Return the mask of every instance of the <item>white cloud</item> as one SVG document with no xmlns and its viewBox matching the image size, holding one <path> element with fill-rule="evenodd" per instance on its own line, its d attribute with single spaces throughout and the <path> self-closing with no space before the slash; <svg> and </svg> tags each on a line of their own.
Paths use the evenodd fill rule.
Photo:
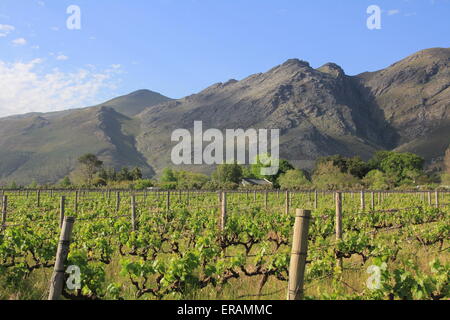
<svg viewBox="0 0 450 320">
<path fill-rule="evenodd" d="M 19 38 L 12 41 L 12 43 L 13 45 L 18 46 L 26 45 L 27 43 L 26 39 L 22 38 Z"/>
<path fill-rule="evenodd" d="M 63 72 L 58 69 L 54 69 L 48 72 L 41 72 L 44 68 L 43 59 L 37 59 L 27 62 L 21 62 L 9 63 L 0 60 L 0 117 L 16 114 L 21 114 L 31 112 L 47 112 L 94 105 L 100 102 L 99 98 L 103 90 L 114 90 L 118 81 L 117 75 L 121 73 L 121 69 L 109 68 L 102 71 L 96 71 L 95 68 L 87 68 L 81 69 L 75 72 Z"/>
<path fill-rule="evenodd" d="M 400 10 L 398 9 L 391 9 L 393 10 L 388 10 L 388 14 L 389 16 L 398 14 L 399 12 L 400 14 Z"/>
<path fill-rule="evenodd" d="M 15 30 L 15 27 L 11 25 L 1 24 L 0 25 L 0 37 L 5 37 L 13 31 Z"/>
<path fill-rule="evenodd" d="M 60 61 L 65 61 L 69 59 L 69 57 L 65 55 L 61 54 L 57 56 L 56 59 Z"/>
</svg>

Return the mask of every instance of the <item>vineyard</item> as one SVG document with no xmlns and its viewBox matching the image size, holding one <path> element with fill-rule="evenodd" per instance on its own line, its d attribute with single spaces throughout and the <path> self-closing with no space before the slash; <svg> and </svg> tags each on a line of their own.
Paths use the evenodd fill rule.
<svg viewBox="0 0 450 320">
<path fill-rule="evenodd" d="M 0 235 L 0 299 L 46 299 L 60 290 L 62 298 L 75 300 L 98 299 L 287 299 L 290 268 L 295 253 L 302 255 L 306 266 L 301 275 L 301 298 L 309 299 L 450 299 L 450 257 L 450 192 L 441 191 L 395 192 L 378 191 L 354 192 L 322 192 L 238 191 L 225 192 L 175 191 L 81 190 L 77 191 L 57 190 L 3 190 L 2 195 L 2 219 Z M 301 247 L 306 251 L 293 252 L 294 225 L 307 220 L 308 231 Z M 72 290 L 65 283 L 72 277 L 69 266 L 76 266 L 80 270 L 78 287 Z"/>
</svg>

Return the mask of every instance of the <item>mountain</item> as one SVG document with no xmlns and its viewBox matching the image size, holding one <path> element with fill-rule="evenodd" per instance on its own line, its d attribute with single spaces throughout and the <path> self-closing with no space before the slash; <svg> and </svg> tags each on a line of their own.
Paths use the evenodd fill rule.
<svg viewBox="0 0 450 320">
<path fill-rule="evenodd" d="M 139 120 L 128 116 L 135 114 L 142 110 L 162 101 L 167 101 L 171 99 L 146 90 L 142 90 L 129 95 L 117 98 L 98 106 L 43 114 L 37 113 L 9 117 L 0 119 L 0 182 L 15 181 L 19 183 L 29 183 L 33 180 L 43 183 L 49 183 L 57 181 L 75 169 L 76 161 L 82 154 L 89 153 L 97 154 L 108 166 L 118 167 L 127 166 L 140 166 L 147 176 L 155 173 L 135 146 L 135 137 L 139 132 Z"/>
<path fill-rule="evenodd" d="M 164 167 L 171 166 L 170 155 L 174 145 L 171 141 L 171 133 L 177 129 L 192 129 L 195 121 L 203 121 L 204 130 L 211 128 L 221 129 L 276 128 L 281 129 L 280 146 L 281 156 L 301 168 L 312 168 L 316 157 L 335 154 L 350 156 L 358 155 L 367 160 L 375 151 L 383 149 L 415 152 L 425 157 L 428 164 L 439 164 L 449 144 L 450 130 L 450 48 L 433 48 L 416 53 L 380 71 L 363 73 L 355 76 L 346 75 L 343 69 L 334 63 L 328 63 L 314 70 L 306 61 L 292 59 L 264 73 L 254 74 L 240 81 L 234 80 L 215 84 L 196 94 L 177 100 L 173 100 L 145 89 L 111 100 L 96 107 L 45 114 L 31 114 L 0 119 L 0 182 L 15 181 L 25 183 L 35 179 L 40 182 L 51 182 L 63 177 L 74 168 L 77 158 L 85 152 L 95 153 L 108 165 L 119 167 L 125 165 L 142 167 L 147 175 L 160 172 Z M 195 171 L 210 172 L 213 168 L 209 166 L 184 167 Z"/>
<path fill-rule="evenodd" d="M 170 101 L 171 99 L 162 95 L 159 93 L 148 90 L 139 90 L 124 96 L 118 97 L 101 104 L 100 106 L 109 107 L 122 114 L 129 117 L 133 117 L 147 108 L 167 101 Z"/>
<path fill-rule="evenodd" d="M 377 72 L 360 74 L 358 77 L 368 90 L 374 101 L 383 111 L 386 119 L 399 135 L 396 150 L 401 151 L 409 151 L 420 154 L 429 160 L 442 157 L 449 144 L 450 136 L 450 50 L 446 48 L 435 48 L 424 50 L 412 55 L 401 61 L 394 64 L 388 68 Z"/>
</svg>

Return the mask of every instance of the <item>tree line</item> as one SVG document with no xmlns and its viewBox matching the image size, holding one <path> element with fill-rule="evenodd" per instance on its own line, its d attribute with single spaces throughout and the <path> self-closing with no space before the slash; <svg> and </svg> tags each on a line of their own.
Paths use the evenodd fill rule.
<svg viewBox="0 0 450 320">
<path fill-rule="evenodd" d="M 145 179 L 140 168 L 136 167 L 132 168 L 124 167 L 118 169 L 110 167 L 105 167 L 103 162 L 94 154 L 85 154 L 78 159 L 78 166 L 71 175 L 61 180 L 58 186 L 63 188 L 80 187 L 98 187 L 143 189 L 153 187 L 166 190 L 183 189 L 201 189 L 210 190 L 243 188 L 242 178 L 264 179 L 272 183 L 261 186 L 254 186 L 250 188 L 273 188 L 289 190 L 297 190 L 320 189 L 325 190 L 348 189 L 361 189 L 365 188 L 381 190 L 396 189 L 409 189 L 421 186 L 428 188 L 434 188 L 440 184 L 446 186 L 450 185 L 450 148 L 446 153 L 444 159 L 444 170 L 441 174 L 425 172 L 424 167 L 424 159 L 412 153 L 403 153 L 391 151 L 380 151 L 375 153 L 371 159 L 365 161 L 358 157 L 346 157 L 339 155 L 328 156 L 317 159 L 314 169 L 310 171 L 296 168 L 286 160 L 280 159 L 278 174 L 271 176 L 261 176 L 261 168 L 265 166 L 260 161 L 261 154 L 252 165 L 243 165 L 236 163 L 218 165 L 211 175 L 169 168 L 164 169 L 157 179 Z M 38 187 L 34 182 L 33 187 Z"/>
</svg>

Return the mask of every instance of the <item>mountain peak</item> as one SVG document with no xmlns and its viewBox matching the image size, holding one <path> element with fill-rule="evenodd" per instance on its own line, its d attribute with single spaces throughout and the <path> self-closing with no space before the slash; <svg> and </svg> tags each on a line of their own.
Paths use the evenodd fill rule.
<svg viewBox="0 0 450 320">
<path fill-rule="evenodd" d="M 113 108 L 114 110 L 127 116 L 134 116 L 142 111 L 146 108 L 165 102 L 171 100 L 170 98 L 164 96 L 159 93 L 145 89 L 141 89 L 133 92 L 129 94 L 115 98 L 104 103 L 99 105 Z"/>
<path fill-rule="evenodd" d="M 289 59 L 280 66 L 285 67 L 308 67 L 309 69 L 310 65 L 307 61 L 306 61 L 295 58 L 291 59 Z"/>
<path fill-rule="evenodd" d="M 335 77 L 344 76 L 345 74 L 344 70 L 338 65 L 334 63 L 327 63 L 316 70 L 320 71 L 320 72 L 329 74 Z"/>
<path fill-rule="evenodd" d="M 134 96 L 153 95 L 160 95 L 159 93 L 146 89 L 142 89 L 135 91 L 128 94 L 127 96 L 131 97 Z"/>
</svg>

